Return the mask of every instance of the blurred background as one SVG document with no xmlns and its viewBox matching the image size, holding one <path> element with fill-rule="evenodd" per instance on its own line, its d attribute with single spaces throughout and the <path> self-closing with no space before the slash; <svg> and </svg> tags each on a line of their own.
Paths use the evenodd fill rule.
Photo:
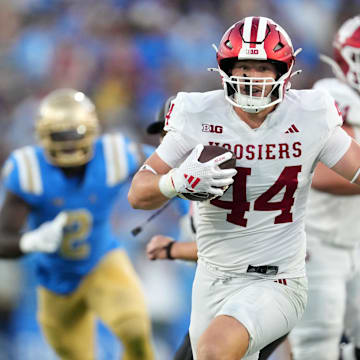
<svg viewBox="0 0 360 360">
<path fill-rule="evenodd" d="M 293 80 L 294 88 L 310 88 L 318 78 L 332 75 L 330 69 L 318 60 L 318 53 L 332 54 L 332 38 L 339 25 L 346 19 L 360 13 L 360 0 L 113 0 L 0 0 L 0 165 L 10 152 L 18 147 L 34 143 L 34 119 L 39 101 L 50 91 L 60 87 L 71 87 L 82 91 L 92 98 L 97 107 L 103 131 L 122 131 L 135 140 L 155 145 L 159 139 L 145 134 L 146 125 L 154 121 L 156 112 L 167 97 L 181 91 L 205 91 L 219 88 L 221 84 L 216 74 L 207 72 L 206 68 L 216 66 L 215 52 L 211 45 L 218 43 L 224 31 L 233 23 L 246 16 L 253 15 L 270 17 L 284 27 L 292 39 L 295 48 L 302 47 L 303 51 L 297 59 L 296 68 L 304 72 Z M 191 285 L 195 267 L 181 262 L 150 262 L 145 258 L 144 246 L 153 234 L 162 233 L 176 238 L 178 234 L 177 224 L 180 213 L 175 207 L 170 206 L 135 239 L 129 231 L 144 221 L 152 212 L 131 210 L 127 202 L 125 189 L 114 212 L 113 222 L 119 237 L 124 243 L 143 281 L 153 322 L 157 360 L 169 360 L 185 334 L 189 321 Z M 0 261 L 0 359 L 42 360 L 56 359 L 43 339 L 36 323 L 36 298 L 31 256 L 18 261 Z M 117 359 L 120 351 L 119 346 L 103 326 L 99 324 L 99 341 L 98 360 Z"/>
</svg>

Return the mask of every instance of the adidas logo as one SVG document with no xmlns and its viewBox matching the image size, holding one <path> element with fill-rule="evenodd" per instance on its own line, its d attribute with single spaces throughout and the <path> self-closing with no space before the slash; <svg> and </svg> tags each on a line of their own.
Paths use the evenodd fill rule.
<svg viewBox="0 0 360 360">
<path fill-rule="evenodd" d="M 192 189 L 194 189 L 200 181 L 200 178 L 194 178 L 194 176 L 189 176 L 186 174 L 184 174 L 185 180 L 186 178 L 188 182 Z M 188 191 L 192 192 L 194 191 L 188 188 L 187 189 Z"/>
<path fill-rule="evenodd" d="M 295 125 L 293 123 L 290 128 L 286 131 L 284 132 L 287 133 L 292 133 L 299 132 L 299 131 Z"/>
</svg>

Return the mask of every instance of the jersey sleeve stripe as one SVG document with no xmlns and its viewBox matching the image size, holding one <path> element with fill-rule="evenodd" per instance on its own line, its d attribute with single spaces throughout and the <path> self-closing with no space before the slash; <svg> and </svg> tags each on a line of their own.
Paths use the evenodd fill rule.
<svg viewBox="0 0 360 360">
<path fill-rule="evenodd" d="M 23 149 L 19 149 L 14 152 L 14 157 L 16 161 L 18 167 L 19 175 L 19 181 L 20 187 L 22 191 L 29 192 L 29 174 L 26 162 L 23 151 Z"/>
<path fill-rule="evenodd" d="M 108 185 L 111 185 L 115 183 L 115 169 L 113 165 L 114 161 L 113 156 L 114 158 L 114 153 L 112 150 L 112 145 L 111 138 L 109 134 L 108 134 L 103 137 L 104 151 L 105 158 L 106 172 L 106 181 Z"/>
<path fill-rule="evenodd" d="M 118 173 L 117 182 L 121 182 L 125 180 L 128 176 L 129 172 L 128 167 L 127 153 L 126 149 L 126 145 L 124 137 L 119 134 L 115 134 L 117 135 L 113 135 L 115 139 L 115 143 L 117 154 L 116 159 L 117 163 Z"/>
<path fill-rule="evenodd" d="M 113 135 L 108 134 L 103 137 L 106 168 L 106 181 L 109 186 L 113 186 L 124 180 L 128 174 L 127 160 L 126 155 L 124 138 L 120 134 Z"/>
<path fill-rule="evenodd" d="M 112 159 L 113 157 L 114 176 L 114 182 L 112 185 L 116 183 L 120 177 L 120 168 L 118 158 L 117 143 L 116 139 L 114 135 L 113 134 L 110 138 L 111 146 L 111 150 L 113 154 Z"/>
<path fill-rule="evenodd" d="M 143 164 L 146 159 L 146 157 L 141 145 L 136 143 L 130 142 L 128 146 L 129 151 L 133 156 L 136 161 L 136 168 L 139 168 L 141 164 Z"/>
<path fill-rule="evenodd" d="M 26 148 L 19 149 L 14 152 L 14 156 L 16 161 L 18 165 L 19 173 L 19 181 L 21 189 L 25 192 L 39 195 L 43 192 L 42 186 L 39 166 L 33 147 L 24 147 Z"/>
<path fill-rule="evenodd" d="M 43 188 L 42 184 L 40 168 L 38 160 L 35 153 L 35 149 L 31 147 L 26 147 L 24 150 L 26 158 L 30 168 L 30 180 L 32 192 L 37 195 L 39 195 L 43 193 Z"/>
</svg>

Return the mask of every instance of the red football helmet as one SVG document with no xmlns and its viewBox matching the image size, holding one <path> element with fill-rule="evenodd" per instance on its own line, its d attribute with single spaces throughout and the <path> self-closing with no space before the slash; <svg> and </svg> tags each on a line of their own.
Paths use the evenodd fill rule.
<svg viewBox="0 0 360 360">
<path fill-rule="evenodd" d="M 219 71 L 222 78 L 225 91 L 225 98 L 233 105 L 242 108 L 245 112 L 255 113 L 281 102 L 284 96 L 284 91 L 290 88 L 290 84 L 289 80 L 292 75 L 292 69 L 295 61 L 295 57 L 301 50 L 294 51 L 290 38 L 286 32 L 277 24 L 273 20 L 263 17 L 247 17 L 233 25 L 227 30 L 221 39 L 217 54 L 218 69 L 212 69 Z M 239 60 L 259 60 L 272 62 L 276 67 L 278 73 L 276 79 L 261 77 L 248 77 L 232 76 L 231 71 L 235 62 Z M 262 86 L 262 91 L 261 96 L 253 96 L 253 84 L 258 88 Z M 249 93 L 245 95 L 240 92 L 240 85 L 247 85 L 249 89 Z M 269 95 L 264 96 L 265 86 L 272 85 L 273 87 Z"/>
<path fill-rule="evenodd" d="M 333 43 L 334 49 L 334 59 L 338 65 L 341 72 L 340 74 L 335 71 L 335 75 L 339 76 L 355 89 L 360 91 L 360 15 L 347 20 L 342 26 L 341 26 L 336 35 Z"/>
</svg>

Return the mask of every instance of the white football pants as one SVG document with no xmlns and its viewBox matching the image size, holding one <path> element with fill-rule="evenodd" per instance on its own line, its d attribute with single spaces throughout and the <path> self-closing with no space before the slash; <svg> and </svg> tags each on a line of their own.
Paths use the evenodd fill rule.
<svg viewBox="0 0 360 360">
<path fill-rule="evenodd" d="M 223 315 L 232 316 L 243 324 L 250 334 L 250 342 L 248 350 L 244 359 L 249 360 L 256 360 L 260 349 L 287 333 L 293 328 L 302 315 L 306 304 L 306 290 L 307 286 L 305 278 L 286 279 L 286 285 L 278 283 L 271 279 L 266 279 L 247 274 L 235 277 L 219 273 L 209 266 L 199 261 L 193 286 L 191 321 L 190 326 L 190 336 L 194 358 L 196 360 L 196 349 L 199 338 L 216 316 Z"/>
<path fill-rule="evenodd" d="M 308 259 L 306 267 L 309 288 L 308 293 L 308 303 L 302 319 L 291 332 L 290 338 L 294 360 L 339 360 L 339 344 L 344 328 L 344 318 L 347 311 L 347 332 L 355 343 L 360 345 L 360 276 L 358 272 L 356 263 L 360 261 L 360 256 L 357 250 L 337 247 L 315 239 L 308 234 Z"/>
</svg>

